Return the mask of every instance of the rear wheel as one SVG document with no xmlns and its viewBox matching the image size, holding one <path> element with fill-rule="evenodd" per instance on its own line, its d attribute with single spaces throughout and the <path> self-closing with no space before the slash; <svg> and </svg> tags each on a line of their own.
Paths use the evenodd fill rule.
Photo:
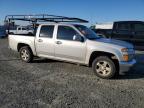
<svg viewBox="0 0 144 108">
<path fill-rule="evenodd" d="M 94 61 L 92 65 L 93 70 L 96 75 L 101 78 L 105 79 L 109 79 L 115 77 L 116 73 L 116 66 L 114 62 L 109 58 L 105 56 L 99 56 L 101 57 L 97 57 Z"/>
<path fill-rule="evenodd" d="M 33 59 L 33 55 L 31 49 L 27 46 L 25 46 L 19 49 L 21 50 L 19 51 L 21 60 L 27 63 L 30 63 Z"/>
<path fill-rule="evenodd" d="M 28 35 L 33 35 L 33 33 L 29 32 Z"/>
</svg>

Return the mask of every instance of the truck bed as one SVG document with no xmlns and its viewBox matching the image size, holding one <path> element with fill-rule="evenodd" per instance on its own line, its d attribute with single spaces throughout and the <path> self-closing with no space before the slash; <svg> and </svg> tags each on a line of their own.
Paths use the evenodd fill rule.
<svg viewBox="0 0 144 108">
<path fill-rule="evenodd" d="M 31 49 L 35 51 L 35 47 L 34 42 L 35 44 L 34 40 L 35 42 L 35 36 L 23 35 L 9 35 L 8 38 L 9 44 L 9 48 L 13 50 L 18 51 L 18 45 L 20 44 L 24 44 L 22 43 L 30 45 L 32 47 L 30 48 L 34 48 L 33 49 Z"/>
</svg>

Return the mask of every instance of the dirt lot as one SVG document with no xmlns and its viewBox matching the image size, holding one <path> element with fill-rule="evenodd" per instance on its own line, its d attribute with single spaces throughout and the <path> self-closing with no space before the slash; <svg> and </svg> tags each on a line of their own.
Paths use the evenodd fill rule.
<svg viewBox="0 0 144 108">
<path fill-rule="evenodd" d="M 0 39 L 0 108 L 144 108 L 144 56 L 142 52 L 137 52 L 138 63 L 134 66 L 132 70 L 125 75 L 121 76 L 117 79 L 113 80 L 104 80 L 96 77 L 90 68 L 84 66 L 80 66 L 73 64 L 55 61 L 49 60 L 35 60 L 33 63 L 29 64 L 24 63 L 19 60 L 18 54 L 8 49 L 7 40 L 5 39 Z"/>
</svg>

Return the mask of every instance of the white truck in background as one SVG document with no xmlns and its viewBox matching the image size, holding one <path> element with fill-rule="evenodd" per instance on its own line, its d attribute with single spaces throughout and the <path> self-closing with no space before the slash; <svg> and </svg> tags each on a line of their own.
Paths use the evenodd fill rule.
<svg viewBox="0 0 144 108">
<path fill-rule="evenodd" d="M 29 34 L 29 35 L 33 34 L 34 31 L 31 29 L 27 27 L 23 26 L 19 26 L 15 29 L 17 30 L 9 30 L 9 34 Z"/>
</svg>

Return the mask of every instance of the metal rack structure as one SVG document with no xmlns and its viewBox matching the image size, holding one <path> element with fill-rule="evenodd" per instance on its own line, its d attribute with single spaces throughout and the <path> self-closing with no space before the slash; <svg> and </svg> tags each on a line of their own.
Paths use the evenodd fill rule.
<svg viewBox="0 0 144 108">
<path fill-rule="evenodd" d="M 9 22 L 18 20 L 23 21 L 29 21 L 33 23 L 42 22 L 53 22 L 57 23 L 62 22 L 67 22 L 82 23 L 88 23 L 88 21 L 78 18 L 74 18 L 62 16 L 51 15 L 45 14 L 41 14 L 37 15 L 7 15 L 5 18 L 5 22 L 11 23 Z"/>
<path fill-rule="evenodd" d="M 83 19 L 77 18 L 68 17 L 62 16 L 51 15 L 45 14 L 38 14 L 36 15 L 8 15 L 5 17 L 5 21 L 4 22 L 7 27 L 8 33 L 9 34 L 10 27 L 11 25 L 13 26 L 15 25 L 15 21 L 26 21 L 31 23 L 34 29 L 35 31 L 37 27 L 38 24 L 39 26 L 39 23 L 44 22 L 53 22 L 57 23 L 64 22 L 81 23 L 88 23 L 88 21 Z"/>
</svg>

